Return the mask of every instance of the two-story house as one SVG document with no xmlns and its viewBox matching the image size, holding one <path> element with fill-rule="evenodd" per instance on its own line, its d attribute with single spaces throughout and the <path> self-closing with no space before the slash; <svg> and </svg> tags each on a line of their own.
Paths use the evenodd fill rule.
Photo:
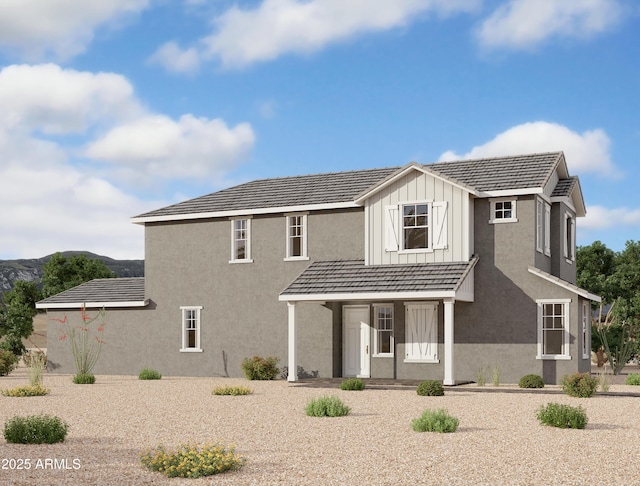
<svg viewBox="0 0 640 486">
<path fill-rule="evenodd" d="M 590 371 L 590 302 L 600 298 L 576 286 L 576 218 L 586 215 L 579 179 L 569 175 L 563 153 L 559 152 L 367 170 L 257 180 L 137 216 L 131 221 L 145 226 L 145 279 L 98 279 L 37 303 L 50 313 L 48 352 L 52 370 L 69 373 L 75 371 L 68 343 L 57 340 L 56 318 L 74 318 L 80 307 L 107 308 L 106 344 L 95 372 L 106 374 L 135 374 L 146 365 L 168 375 L 201 376 L 241 376 L 241 359 L 255 355 L 279 357 L 290 381 L 309 376 L 328 377 L 352 376 L 397 379 L 437 379 L 449 385 L 462 381 L 474 381 L 482 367 L 500 367 L 503 382 L 513 383 L 528 372 L 542 375 L 547 383 L 556 383 L 563 374 Z"/>
</svg>

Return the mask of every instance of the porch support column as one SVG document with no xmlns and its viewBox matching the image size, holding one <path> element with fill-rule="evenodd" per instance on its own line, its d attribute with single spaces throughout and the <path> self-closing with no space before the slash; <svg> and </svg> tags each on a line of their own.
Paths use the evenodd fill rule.
<svg viewBox="0 0 640 486">
<path fill-rule="evenodd" d="M 288 310 L 288 381 L 293 382 L 297 381 L 297 346 L 296 323 L 296 302 L 287 302 Z"/>
<path fill-rule="evenodd" d="M 444 299 L 444 376 L 443 385 L 455 385 L 454 370 L 454 305 L 455 301 L 453 298 Z"/>
</svg>

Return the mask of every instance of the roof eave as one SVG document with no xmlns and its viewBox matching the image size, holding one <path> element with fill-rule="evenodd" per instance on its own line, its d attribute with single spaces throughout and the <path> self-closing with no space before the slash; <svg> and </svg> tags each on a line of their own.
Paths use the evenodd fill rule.
<svg viewBox="0 0 640 486">
<path fill-rule="evenodd" d="M 602 301 L 601 297 L 588 291 L 545 272 L 537 268 L 533 267 L 528 267 L 528 271 L 534 275 L 544 279 L 565 289 L 569 291 L 579 295 L 589 300 L 597 302 L 601 302 Z"/>
<path fill-rule="evenodd" d="M 109 302 L 73 302 L 63 303 L 59 302 L 55 303 L 48 303 L 43 301 L 36 303 L 36 309 L 60 309 L 93 308 L 119 308 L 142 307 L 146 307 L 149 303 L 149 298 L 141 301 L 131 301 Z"/>
<path fill-rule="evenodd" d="M 437 291 L 416 291 L 394 292 L 366 292 L 360 293 L 356 292 L 346 293 L 301 294 L 279 294 L 279 301 L 292 302 L 345 301 L 360 301 L 383 300 L 411 300 L 430 299 L 455 298 L 457 293 L 453 290 L 445 290 Z"/>
</svg>

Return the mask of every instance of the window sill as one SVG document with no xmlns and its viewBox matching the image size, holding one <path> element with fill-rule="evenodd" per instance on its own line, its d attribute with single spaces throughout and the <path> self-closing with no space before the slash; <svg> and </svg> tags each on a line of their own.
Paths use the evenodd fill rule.
<svg viewBox="0 0 640 486">
<path fill-rule="evenodd" d="M 383 353 L 385 354 L 379 353 L 381 354 L 373 354 L 372 357 L 375 358 L 393 358 L 394 356 L 393 354 L 387 353 Z"/>
<path fill-rule="evenodd" d="M 512 223 L 517 223 L 519 219 L 515 218 L 504 218 L 502 219 L 492 219 L 488 221 L 490 225 L 491 224 Z"/>
<path fill-rule="evenodd" d="M 436 364 L 440 362 L 438 359 L 432 360 L 428 360 L 410 359 L 404 359 L 404 363 L 419 363 Z"/>
<path fill-rule="evenodd" d="M 433 248 L 422 248 L 420 249 L 412 249 L 400 250 L 399 249 L 398 254 L 416 254 L 429 253 L 433 253 Z"/>
<path fill-rule="evenodd" d="M 305 256 L 302 256 L 298 257 L 286 257 L 282 260 L 287 261 L 308 261 L 309 259 L 309 257 Z"/>
<path fill-rule="evenodd" d="M 538 355 L 537 354 L 536 359 L 541 360 L 572 360 L 571 356 L 559 355 Z"/>
<path fill-rule="evenodd" d="M 245 259 L 243 260 L 229 260 L 229 264 L 240 264 L 249 263 L 253 263 L 253 259 Z"/>
<path fill-rule="evenodd" d="M 566 258 L 565 261 L 567 264 L 572 265 L 574 261 L 571 259 Z"/>
<path fill-rule="evenodd" d="M 203 350 L 199 348 L 184 348 L 179 350 L 182 353 L 198 353 L 203 352 Z"/>
</svg>

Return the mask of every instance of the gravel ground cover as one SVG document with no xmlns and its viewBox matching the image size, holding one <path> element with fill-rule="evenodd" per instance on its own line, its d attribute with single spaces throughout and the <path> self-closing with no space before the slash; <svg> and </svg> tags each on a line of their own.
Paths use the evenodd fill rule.
<svg viewBox="0 0 640 486">
<path fill-rule="evenodd" d="M 558 386 L 518 394 L 513 386 L 501 386 L 499 391 L 466 386 L 446 391 L 445 397 L 419 397 L 411 387 L 357 391 L 290 385 L 286 381 L 248 382 L 244 379 L 163 377 L 160 381 L 141 381 L 132 376 L 98 376 L 95 385 L 73 385 L 70 375 L 45 375 L 44 383 L 52 392 L 44 397 L 14 398 L 0 396 L 0 417 L 3 423 L 12 416 L 46 413 L 59 416 L 71 426 L 65 443 L 50 445 L 14 445 L 0 438 L 0 483 L 16 485 L 77 484 L 294 484 L 298 485 L 365 484 L 377 485 L 420 484 L 637 484 L 640 453 L 640 397 L 623 395 L 640 392 L 637 387 L 613 384 L 609 394 L 583 399 L 557 394 Z M 139 454 L 143 449 L 163 444 L 171 448 L 182 442 L 202 443 L 213 440 L 235 445 L 237 453 L 247 456 L 246 466 L 239 471 L 201 479 L 169 479 L 140 465 Z M 537 409 L 550 402 L 583 406 L 590 420 L 585 430 L 557 429 L 540 425 L 535 416 Z M 412 432 L 410 423 L 426 408 L 445 408 L 461 421 L 457 432 L 449 434 Z M 303 409 L 309 399 L 328 394 L 338 396 L 353 409 L 350 415 L 338 418 L 308 418 Z M 249 385 L 255 393 L 247 396 L 212 396 L 211 389 L 217 385 Z M 25 368 L 0 379 L 0 389 L 29 383 Z M 17 470 L 19 461 L 29 459 L 30 469 Z"/>
</svg>

